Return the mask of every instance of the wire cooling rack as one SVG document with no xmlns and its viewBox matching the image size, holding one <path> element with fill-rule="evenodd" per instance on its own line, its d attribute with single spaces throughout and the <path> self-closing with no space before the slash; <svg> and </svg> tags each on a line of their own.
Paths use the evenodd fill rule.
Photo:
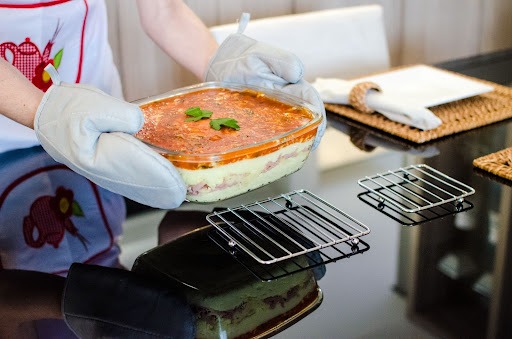
<svg viewBox="0 0 512 339">
<path fill-rule="evenodd" d="M 343 243 L 356 253 L 361 237 L 369 233 L 369 228 L 342 211 L 307 190 L 297 190 L 292 192 L 234 208 L 229 208 L 211 213 L 205 218 L 217 229 L 217 235 L 213 236 L 215 241 L 232 253 L 244 253 L 258 263 L 267 265 L 281 262 L 304 255 L 311 255 L 315 252 L 321 252 L 327 261 L 335 259 L 335 255 L 326 253 L 327 249 L 332 250 L 344 257 L 346 250 L 330 248 Z"/>
<path fill-rule="evenodd" d="M 367 191 L 358 195 L 360 199 L 383 213 L 405 225 L 414 225 L 471 209 L 473 205 L 465 198 L 475 193 L 473 188 L 425 164 L 419 164 L 362 178 L 357 183 Z"/>
</svg>

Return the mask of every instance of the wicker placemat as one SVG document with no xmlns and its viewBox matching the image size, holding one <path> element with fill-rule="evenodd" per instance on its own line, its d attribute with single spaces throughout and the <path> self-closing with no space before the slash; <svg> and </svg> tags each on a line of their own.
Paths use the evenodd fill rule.
<svg viewBox="0 0 512 339">
<path fill-rule="evenodd" d="M 476 78 L 453 72 L 451 72 L 460 76 L 485 84 L 493 86 L 494 90 L 490 92 L 464 99 L 428 108 L 432 111 L 442 120 L 442 124 L 436 129 L 425 131 L 387 119 L 386 117 L 378 113 L 370 114 L 361 113 L 346 105 L 330 104 L 325 104 L 326 110 L 330 111 L 339 115 L 359 122 L 385 132 L 419 144 L 457 133 L 469 130 L 507 119 L 512 117 L 512 88 Z"/>
<path fill-rule="evenodd" d="M 512 180 L 512 147 L 496 152 L 478 158 L 473 161 L 473 165 L 481 170 L 485 171 L 500 177 L 508 180 Z"/>
</svg>

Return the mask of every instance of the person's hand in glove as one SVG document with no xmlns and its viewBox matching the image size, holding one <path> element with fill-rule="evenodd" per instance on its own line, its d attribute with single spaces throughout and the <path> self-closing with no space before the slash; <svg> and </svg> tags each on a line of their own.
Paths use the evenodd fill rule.
<svg viewBox="0 0 512 339">
<path fill-rule="evenodd" d="M 293 96 L 301 98 L 314 106 L 323 118 L 313 145 L 313 150 L 317 147 L 324 133 L 326 124 L 325 109 L 319 94 L 308 82 L 303 79 L 304 71 L 304 66 L 298 57 L 292 53 L 265 43 L 257 41 L 242 34 L 249 18 L 245 12 L 241 19 L 238 32 L 228 36 L 219 47 L 211 60 L 205 76 L 205 81 L 217 81 L 232 82 L 280 90 Z"/>
<path fill-rule="evenodd" d="M 137 106 L 110 96 L 90 86 L 59 83 L 56 72 L 52 75 L 53 85 L 45 94 L 36 113 L 34 121 L 34 129 L 43 148 L 57 161 L 65 164 L 73 170 L 104 188 L 146 205 L 159 208 L 176 208 L 185 200 L 186 187 L 180 175 L 172 164 L 133 136 L 143 126 L 144 120 L 142 113 Z"/>
<path fill-rule="evenodd" d="M 152 207 L 169 209 L 177 207 L 184 201 L 186 194 L 186 186 L 177 171 L 171 163 L 133 136 L 142 127 L 144 120 L 142 113 L 138 107 L 108 95 L 90 86 L 61 83 L 57 73 L 51 66 L 48 70 L 52 76 L 53 84 L 44 95 L 32 92 L 39 91 L 14 68 L 2 61 L 0 70 L 10 72 L 5 81 L 10 85 L 5 87 L 0 80 L 1 88 L 13 91 L 13 95 L 5 98 L 16 97 L 16 92 L 27 94 L 27 104 L 16 102 L 4 102 L 0 104 L 0 113 L 29 127 L 33 127 L 42 146 L 55 160 L 66 165 L 74 171 L 82 175 L 98 185 L 135 201 Z M 16 107 L 17 111 L 9 115 L 10 107 Z"/>
</svg>

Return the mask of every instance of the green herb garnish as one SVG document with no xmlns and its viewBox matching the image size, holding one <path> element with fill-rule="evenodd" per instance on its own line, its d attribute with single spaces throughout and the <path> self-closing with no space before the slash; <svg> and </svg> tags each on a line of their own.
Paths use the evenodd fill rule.
<svg viewBox="0 0 512 339">
<path fill-rule="evenodd" d="M 203 110 L 198 107 L 190 107 L 185 112 L 189 117 L 184 120 L 187 121 L 198 121 L 206 118 L 210 118 L 213 113 L 211 111 Z M 222 126 L 228 127 L 237 130 L 241 129 L 240 128 L 236 120 L 231 118 L 219 118 L 217 119 L 212 119 L 210 122 L 210 127 L 216 130 L 220 130 Z"/>
<path fill-rule="evenodd" d="M 213 129 L 218 130 L 220 130 L 222 126 L 223 126 L 235 129 L 235 130 L 239 130 L 240 128 L 236 120 L 231 118 L 219 118 L 217 119 L 213 119 L 210 121 L 210 125 Z"/>
<path fill-rule="evenodd" d="M 191 117 L 186 118 L 185 121 L 198 121 L 204 118 L 210 118 L 210 116 L 214 113 L 210 112 L 212 111 L 202 110 L 198 107 L 191 107 L 185 111 L 186 114 L 190 116 Z"/>
</svg>

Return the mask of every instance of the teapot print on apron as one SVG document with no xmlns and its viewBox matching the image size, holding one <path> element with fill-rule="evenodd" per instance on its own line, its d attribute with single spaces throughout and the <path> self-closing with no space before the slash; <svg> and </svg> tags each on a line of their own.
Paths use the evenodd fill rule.
<svg viewBox="0 0 512 339">
<path fill-rule="evenodd" d="M 52 47 L 59 32 L 62 27 L 58 21 L 58 23 L 52 38 L 47 43 L 42 54 L 37 45 L 32 42 L 29 37 L 25 38 L 25 41 L 17 45 L 12 42 L 5 42 L 0 45 L 0 57 L 9 60 L 8 50 L 11 53 L 12 63 L 18 69 L 36 86 L 41 90 L 46 91 L 50 87 L 52 83 L 48 73 L 44 69 L 48 64 L 52 63 L 57 70 L 62 59 L 63 49 L 61 49 L 51 58 Z"/>
<path fill-rule="evenodd" d="M 63 81 L 70 83 L 80 83 L 84 60 L 85 42 L 94 41 L 94 37 L 87 33 L 87 28 L 97 23 L 89 14 L 95 9 L 90 7 L 90 3 L 95 7 L 102 2 L 90 0 L 19 0 L 11 1 L 0 0 L 0 58 L 4 59 L 18 69 L 37 87 L 45 91 L 52 85 L 50 77 L 44 70 L 45 66 L 52 63 L 59 72 Z M 96 32 L 95 26 L 90 32 Z"/>
<path fill-rule="evenodd" d="M 28 246 L 35 248 L 40 248 L 46 243 L 51 244 L 54 248 L 58 248 L 60 243 L 63 239 L 66 232 L 69 232 L 74 237 L 78 238 L 87 251 L 88 240 L 82 235 L 72 221 L 71 216 L 76 216 L 83 217 L 84 214 L 79 204 L 73 199 L 74 194 L 72 190 L 59 186 L 56 191 L 55 195 L 45 195 L 38 198 L 34 201 L 30 207 L 29 212 L 23 219 L 23 232 L 25 240 Z"/>
<path fill-rule="evenodd" d="M 123 98 L 121 82 L 108 41 L 107 13 L 105 0 L 0 0 L 0 57 L 16 67 L 32 82 L 43 91 L 49 89 L 52 83 L 48 75 L 42 70 L 48 63 L 52 63 L 59 73 L 62 83 L 81 83 L 93 86 L 118 98 Z M 0 153 L 15 149 L 30 147 L 40 144 L 34 131 L 0 114 Z"/>
</svg>

